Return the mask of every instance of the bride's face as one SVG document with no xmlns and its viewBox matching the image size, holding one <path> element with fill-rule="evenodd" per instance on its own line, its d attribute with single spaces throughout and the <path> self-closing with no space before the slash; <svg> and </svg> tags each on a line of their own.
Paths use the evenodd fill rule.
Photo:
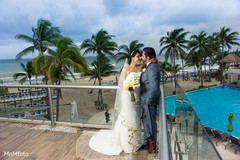
<svg viewBox="0 0 240 160">
<path fill-rule="evenodd" d="M 132 58 L 132 63 L 137 64 L 141 62 L 141 60 L 140 53 L 138 53 L 133 57 Z"/>
</svg>

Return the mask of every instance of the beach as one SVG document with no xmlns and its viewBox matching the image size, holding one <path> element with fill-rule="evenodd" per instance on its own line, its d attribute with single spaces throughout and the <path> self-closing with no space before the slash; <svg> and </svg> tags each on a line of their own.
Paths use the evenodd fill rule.
<svg viewBox="0 0 240 160">
<path fill-rule="evenodd" d="M 96 89 L 91 91 L 90 89 L 62 89 L 62 96 L 60 99 L 59 117 L 59 121 L 70 122 L 81 122 L 88 123 L 105 124 L 104 114 L 105 110 L 104 109 L 100 110 L 96 109 L 95 103 L 98 99 L 98 90 Z M 1 60 L 0 80 L 5 84 L 20 84 L 12 78 L 13 74 L 17 72 L 22 72 L 19 63 L 14 60 Z M 69 77 L 70 81 L 62 81 L 61 85 L 83 85 L 92 86 L 94 82 L 94 78 L 89 82 L 90 76 L 81 76 L 79 73 L 75 73 L 76 80 Z M 116 90 L 112 90 L 103 90 L 103 94 L 102 98 L 105 105 L 106 103 L 110 113 L 113 116 L 113 110 L 115 99 L 116 94 Z M 193 76 L 187 81 L 182 81 L 182 78 L 178 78 L 178 82 L 183 89 L 185 91 L 198 88 L 200 84 L 200 82 L 193 81 Z M 102 77 L 102 86 L 112 86 L 116 85 L 116 80 L 119 80 L 119 74 L 120 73 L 106 77 Z M 111 59 L 111 63 L 115 66 L 115 70 L 119 71 L 123 65 L 123 62 L 117 63 L 115 59 Z M 42 77 L 38 77 L 36 82 L 36 78 L 35 75 L 32 79 L 32 84 L 36 84 L 46 85 L 41 82 Z M 204 86 L 207 86 L 221 83 L 212 78 L 212 82 L 204 82 Z M 80 115 L 71 115 L 74 113 L 72 105 L 73 101 L 75 101 L 77 106 L 77 111 Z M 89 67 L 91 67 L 91 63 L 97 58 L 95 57 L 86 57 Z M 195 71 L 191 68 L 184 68 L 189 74 Z M 54 113 L 56 113 L 56 99 L 53 99 Z M 8 88 L 9 91 L 12 92 L 18 91 L 18 88 Z M 24 100 L 21 105 L 25 106 L 31 102 Z M 30 59 L 25 59 L 21 62 L 26 64 Z M 158 60 L 162 60 L 165 58 L 161 55 Z M 56 97 L 56 90 L 52 92 Z M 102 119 L 97 118 L 101 114 Z M 28 114 L 27 112 L 27 118 L 31 118 Z M 23 83 L 27 85 L 30 83 L 29 82 Z M 98 81 L 96 81 L 95 85 L 98 85 Z M 42 119 L 40 118 L 34 117 L 37 119 Z M 214 70 L 217 67 L 213 67 Z M 170 93 L 172 95 L 172 89 Z M 46 101 L 43 98 L 42 101 Z"/>
<path fill-rule="evenodd" d="M 95 101 L 99 100 L 98 99 L 98 90 L 96 89 L 92 90 L 88 89 L 62 89 L 62 96 L 59 101 L 60 105 L 59 110 L 59 121 L 66 122 L 74 122 L 79 123 L 77 122 L 85 123 L 106 124 L 104 116 L 105 109 L 96 109 Z M 103 99 L 103 103 L 107 104 L 107 108 L 108 108 L 111 115 L 114 115 L 113 111 L 116 93 L 116 90 L 112 89 L 102 90 L 103 94 L 102 99 Z M 178 82 L 184 91 L 186 91 L 199 88 L 200 82 L 196 82 L 192 76 L 188 81 L 183 81 L 182 78 L 178 78 Z M 78 86 L 80 85 L 84 85 L 93 86 L 94 80 L 89 81 L 90 77 L 83 77 L 77 79 L 70 82 L 63 82 L 62 85 L 74 85 Z M 116 81 L 120 77 L 117 75 L 111 75 L 113 76 L 103 77 L 102 80 L 102 85 L 107 86 L 114 86 Z M 221 81 L 216 81 L 213 77 L 210 82 L 204 82 L 203 85 L 206 86 L 215 85 L 219 85 Z M 57 103 L 56 99 L 53 99 L 54 113 L 56 113 L 56 107 Z M 173 88 L 169 87 L 165 85 L 165 90 L 170 89 L 169 94 L 172 94 Z M 73 109 L 73 101 L 76 101 L 77 111 Z M 19 90 L 16 88 L 9 88 L 9 91 L 13 92 Z M 23 101 L 21 106 L 25 106 L 30 101 Z M 53 95 L 56 95 L 56 91 L 53 90 Z M 99 85 L 97 81 L 95 85 Z M 172 84 L 174 83 L 170 83 L 170 85 Z M 41 100 L 44 101 L 44 99 Z"/>
<path fill-rule="evenodd" d="M 71 102 L 74 100 L 77 104 L 77 108 L 80 115 L 78 120 L 83 121 L 83 116 L 86 123 L 95 123 L 106 124 L 104 117 L 105 110 L 99 110 L 95 109 L 95 107 L 94 103 L 97 99 L 98 93 L 97 95 L 98 90 L 95 89 L 90 95 L 89 93 L 90 89 L 74 89 L 76 90 L 68 89 L 64 89 L 63 99 L 60 99 L 60 104 L 66 104 Z M 103 103 L 105 103 L 108 105 L 108 109 L 110 109 L 111 114 L 113 114 L 113 110 L 116 93 L 116 90 L 103 90 Z M 182 78 L 179 78 L 178 81 L 179 84 L 185 92 L 192 89 L 196 89 L 200 86 L 200 82 L 196 82 L 192 76 L 189 81 L 182 81 Z M 68 105 L 60 107 L 60 121 L 70 121 L 70 118 L 72 107 L 71 105 L 67 106 Z M 65 84 L 67 85 L 91 85 L 93 84 L 93 80 L 89 82 L 89 78 L 85 77 L 85 78 L 78 79 L 75 81 L 69 82 Z M 116 80 L 116 76 L 110 76 L 108 77 L 104 77 L 102 81 L 103 85 L 112 85 Z M 215 85 L 219 85 L 221 81 L 217 81 L 213 78 L 212 77 L 211 82 L 204 82 L 203 85 L 206 86 Z M 99 115 L 101 115 L 102 113 L 102 119 L 99 119 Z"/>
</svg>

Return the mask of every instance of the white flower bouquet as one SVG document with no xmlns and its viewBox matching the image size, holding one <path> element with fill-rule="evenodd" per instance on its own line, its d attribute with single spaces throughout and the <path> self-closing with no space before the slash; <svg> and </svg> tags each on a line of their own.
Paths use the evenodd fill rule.
<svg viewBox="0 0 240 160">
<path fill-rule="evenodd" d="M 133 77 L 129 77 L 125 80 L 124 80 L 123 84 L 123 88 L 130 91 L 134 91 L 136 88 L 140 87 L 140 84 L 139 79 L 137 79 L 134 75 Z M 131 92 L 131 102 L 135 102 L 135 99 L 134 94 L 135 93 Z"/>
</svg>

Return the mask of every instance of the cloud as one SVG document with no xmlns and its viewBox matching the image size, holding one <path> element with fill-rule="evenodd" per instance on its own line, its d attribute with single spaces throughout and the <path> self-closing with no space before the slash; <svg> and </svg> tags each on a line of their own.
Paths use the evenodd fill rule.
<svg viewBox="0 0 240 160">
<path fill-rule="evenodd" d="M 137 40 L 149 46 L 159 49 L 159 40 L 161 36 L 165 36 L 167 32 L 177 28 L 183 27 L 192 34 L 198 34 L 202 29 L 209 34 L 219 31 L 221 27 L 225 26 L 240 33 L 240 6 L 240 1 L 236 0 L 200 0 L 167 0 L 106 0 L 50 0 L 33 1 L 29 0 L 1 0 L 0 13 L 0 22 L 1 26 L 0 33 L 0 49 L 4 49 L 4 53 L 8 52 L 10 57 L 14 58 L 16 54 L 16 47 L 19 51 L 30 45 L 22 41 L 14 39 L 15 35 L 20 33 L 32 36 L 31 27 L 36 25 L 38 19 L 43 18 L 51 21 L 54 26 L 59 26 L 63 35 L 71 38 L 77 43 L 81 43 L 85 38 L 90 38 L 92 34 L 96 34 L 102 28 L 108 31 L 108 33 L 116 36 L 115 41 L 121 44 L 123 43 L 128 44 L 133 40 Z M 5 58 L 1 50 L 0 59 Z M 15 49 L 10 47 L 15 45 Z"/>
<path fill-rule="evenodd" d="M 14 59 L 16 55 L 24 49 L 30 46 L 30 45 L 24 42 L 19 42 L 18 40 L 12 39 L 7 39 L 6 42 L 8 43 L 2 44 L 1 42 L 0 49 L 0 59 Z M 33 58 L 37 56 L 39 54 L 35 53 L 30 53 L 30 54 L 24 57 L 25 58 Z"/>
</svg>

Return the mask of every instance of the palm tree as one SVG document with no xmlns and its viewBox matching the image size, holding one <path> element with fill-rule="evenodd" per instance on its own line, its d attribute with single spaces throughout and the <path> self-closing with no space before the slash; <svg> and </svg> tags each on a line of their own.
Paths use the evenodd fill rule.
<svg viewBox="0 0 240 160">
<path fill-rule="evenodd" d="M 210 66 L 214 65 L 214 58 L 217 54 L 218 49 L 219 51 L 219 46 L 218 46 L 216 41 L 213 35 L 209 35 L 207 39 L 208 39 L 208 43 L 209 47 L 214 51 L 208 51 L 207 54 L 208 59 L 209 71 L 211 70 Z M 210 73 L 211 75 L 211 72 Z"/>
<path fill-rule="evenodd" d="M 97 58 L 99 63 L 98 64 L 98 72 L 99 86 L 101 86 L 101 68 L 100 64 L 101 60 L 101 54 L 109 55 L 113 57 L 115 57 L 114 53 L 113 52 L 117 50 L 117 43 L 116 43 L 111 39 L 116 36 L 112 35 L 109 35 L 107 31 L 102 29 L 95 35 L 92 35 L 91 39 L 88 39 L 84 40 L 80 47 L 80 49 L 85 49 L 84 53 L 82 54 L 91 53 L 96 53 L 98 54 Z M 100 104 L 102 104 L 102 91 L 103 90 L 99 89 L 99 94 L 101 98 Z"/>
<path fill-rule="evenodd" d="M 16 55 L 16 60 L 19 60 L 24 56 L 30 53 L 34 53 L 34 49 L 35 50 L 39 51 L 39 54 L 43 54 L 52 44 L 53 41 L 57 38 L 61 36 L 60 33 L 60 31 L 58 27 L 52 27 L 52 23 L 49 21 L 42 18 L 37 20 L 37 27 L 32 27 L 32 31 L 33 33 L 32 37 L 22 34 L 17 34 L 14 38 L 21 39 L 27 42 L 32 43 L 32 46 L 29 47 L 20 52 Z"/>
<path fill-rule="evenodd" d="M 164 47 L 160 50 L 159 55 L 161 55 L 165 50 L 165 58 L 167 61 L 170 56 L 171 60 L 171 63 L 173 63 L 173 67 L 175 70 L 175 61 L 176 57 L 178 59 L 180 54 L 183 54 L 182 58 L 183 57 L 184 57 L 186 53 L 185 53 L 184 49 L 188 49 L 189 48 L 185 45 L 187 42 L 186 38 L 185 40 L 186 35 L 190 32 L 184 32 L 184 29 L 182 28 L 178 28 L 180 29 L 176 29 L 170 32 L 167 32 L 167 36 L 162 37 L 160 40 L 160 46 L 162 46 Z M 176 90 L 176 72 L 174 69 L 174 74 L 175 88 L 175 92 Z"/>
<path fill-rule="evenodd" d="M 203 57 L 206 57 L 208 52 L 215 52 L 211 47 L 209 44 L 209 39 L 208 41 L 207 33 L 203 31 L 202 31 L 197 35 L 192 35 L 190 39 L 190 41 L 188 45 L 191 49 L 190 53 L 194 51 L 197 51 L 195 52 L 200 53 L 200 74 L 201 86 L 203 86 L 203 78 L 202 69 L 203 61 Z"/>
<path fill-rule="evenodd" d="M 114 67 L 115 66 L 111 65 L 110 61 L 106 56 L 102 54 L 101 57 L 101 64 L 100 62 L 101 68 L 101 76 L 103 77 L 107 77 L 113 74 L 118 73 L 117 71 L 114 71 Z M 89 74 L 86 74 L 90 76 L 91 76 L 89 80 L 90 82 L 93 78 L 94 80 L 93 86 L 94 85 L 95 85 L 97 78 L 98 80 L 99 82 L 99 77 L 98 66 L 98 61 L 94 61 L 90 64 L 93 66 L 93 69 L 91 69 Z M 100 98 L 98 94 L 98 102 L 100 102 Z M 92 93 L 92 89 L 91 91 L 88 93 Z"/>
<path fill-rule="evenodd" d="M 240 52 L 238 47 L 236 51 L 233 51 L 233 53 L 234 53 L 240 57 Z"/>
<path fill-rule="evenodd" d="M 238 38 L 237 37 L 239 33 L 237 32 L 231 32 L 231 29 L 229 28 L 225 28 L 225 25 L 224 27 L 220 29 L 220 32 L 214 33 L 215 37 L 216 38 L 220 48 L 222 49 L 222 60 L 224 55 L 224 50 L 227 46 L 228 49 L 231 49 L 232 45 L 239 45 L 240 47 L 240 45 L 237 41 L 240 39 Z M 224 70 L 223 62 L 223 60 L 221 64 L 222 72 L 222 76 L 223 74 L 223 68 Z M 223 83 L 224 81 L 224 77 L 223 75 L 222 81 Z"/>
<path fill-rule="evenodd" d="M 53 78 L 52 83 L 58 85 L 59 81 L 59 73 L 60 72 L 56 71 L 53 76 Z M 66 71 L 64 71 L 60 74 L 62 74 L 61 77 L 61 81 L 67 82 L 67 81 L 71 82 L 71 81 L 68 77 L 67 79 L 68 76 Z"/>
<path fill-rule="evenodd" d="M 120 46 L 119 47 L 119 53 L 118 51 L 117 56 L 121 56 L 117 59 L 117 63 L 118 62 L 122 60 L 126 60 L 124 59 L 128 58 L 128 54 L 135 50 L 137 50 L 141 52 L 142 47 L 144 47 L 144 44 L 143 43 L 139 43 L 137 42 L 139 41 L 135 40 L 131 42 L 130 42 L 129 46 L 128 46 L 124 44 Z"/>
<path fill-rule="evenodd" d="M 70 38 L 66 37 L 61 37 L 56 40 L 53 43 L 56 48 L 55 50 L 49 48 L 48 51 L 49 51 L 49 55 L 40 55 L 33 60 L 33 65 L 35 69 L 35 70 L 40 68 L 41 71 L 46 69 L 48 77 L 53 82 L 57 71 L 58 76 L 59 75 L 57 84 L 59 85 L 61 84 L 62 76 L 66 73 L 64 72 L 70 73 L 70 74 L 74 79 L 75 77 L 71 69 L 72 68 L 76 71 L 86 73 L 84 72 L 89 72 L 89 69 L 83 56 L 81 56 L 80 51 L 78 48 Z M 44 66 L 40 66 L 40 64 L 43 59 L 46 59 Z"/>
<path fill-rule="evenodd" d="M 174 71 L 177 73 L 181 71 L 182 69 L 182 68 L 178 63 L 176 66 L 175 64 L 175 69 L 172 65 L 171 67 L 171 71 L 169 72 L 174 73 Z"/>
<path fill-rule="evenodd" d="M 42 18 L 39 18 L 37 22 L 37 27 L 32 27 L 32 31 L 33 33 L 32 37 L 22 34 L 17 34 L 14 38 L 21 39 L 32 44 L 33 45 L 25 49 L 16 55 L 16 60 L 19 60 L 24 56 L 30 53 L 34 53 L 34 50 L 37 50 L 39 53 L 39 55 L 44 54 L 44 52 L 50 47 L 48 46 L 52 46 L 52 42 L 59 37 L 61 37 L 60 31 L 58 27 L 53 27 L 51 22 Z M 46 73 L 44 73 L 46 82 L 47 85 L 48 81 Z M 39 71 L 35 71 L 39 74 Z M 44 60 L 42 62 L 44 65 Z M 37 74 L 36 75 L 37 77 Z"/>
<path fill-rule="evenodd" d="M 24 71 L 25 72 L 15 73 L 13 76 L 13 77 L 15 80 L 19 78 L 20 76 L 21 78 L 19 81 L 20 84 L 22 84 L 27 81 L 28 78 L 30 84 L 31 86 L 31 79 L 34 74 L 35 76 L 35 72 L 34 69 L 32 65 L 32 61 L 28 61 L 26 65 L 22 63 L 20 63 L 21 66 Z"/>
<path fill-rule="evenodd" d="M 182 80 L 184 81 L 185 78 L 184 77 L 185 73 L 184 75 L 184 61 L 186 60 L 187 54 L 186 53 L 184 54 L 180 54 L 180 56 L 182 63 L 182 68 L 181 66 L 182 70 Z"/>
<path fill-rule="evenodd" d="M 171 72 L 172 65 L 167 61 L 166 60 L 163 62 L 159 61 L 158 64 L 160 66 L 162 74 L 161 73 L 162 77 L 163 82 L 164 80 L 164 75 L 168 76 L 167 75 L 167 72 Z"/>
<path fill-rule="evenodd" d="M 192 51 L 194 52 L 189 53 L 187 57 L 186 58 L 185 66 L 192 67 L 193 65 L 194 69 L 195 75 L 197 75 L 196 72 L 196 67 L 198 71 L 199 69 L 200 64 L 199 66 L 200 62 L 200 53 L 199 55 L 196 51 Z"/>
<path fill-rule="evenodd" d="M 61 37 L 56 40 L 53 43 L 56 48 L 55 50 L 49 48 L 48 51 L 49 51 L 49 55 L 40 55 L 33 60 L 33 65 L 35 69 L 36 70 L 40 69 L 40 71 L 46 71 L 48 77 L 54 84 L 54 82 L 59 85 L 61 85 L 62 78 L 68 73 L 75 79 L 75 77 L 72 71 L 71 72 L 71 68 L 78 72 L 89 72 L 88 66 L 86 64 L 86 60 L 80 55 L 80 51 L 79 49 L 73 42 L 70 38 L 66 37 Z M 57 93 L 57 102 L 56 119 L 58 122 L 59 112 L 59 97 L 62 91 L 58 90 Z M 40 65 L 43 59 L 45 59 L 46 60 L 43 66 Z M 58 75 L 58 79 L 56 81 L 56 75 Z"/>
</svg>

